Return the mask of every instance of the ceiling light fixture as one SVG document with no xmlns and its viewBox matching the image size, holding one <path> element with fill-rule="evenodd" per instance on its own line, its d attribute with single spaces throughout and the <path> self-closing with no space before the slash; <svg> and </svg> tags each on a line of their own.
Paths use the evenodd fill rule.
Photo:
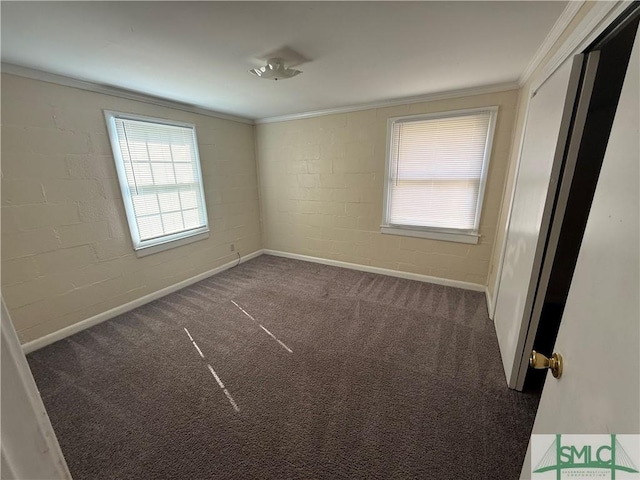
<svg viewBox="0 0 640 480">
<path fill-rule="evenodd" d="M 258 68 L 250 69 L 249 72 L 254 75 L 260 78 L 274 80 L 289 79 L 303 72 L 299 70 L 286 67 L 286 66 L 281 58 L 270 58 L 267 62 L 265 66 Z"/>
</svg>

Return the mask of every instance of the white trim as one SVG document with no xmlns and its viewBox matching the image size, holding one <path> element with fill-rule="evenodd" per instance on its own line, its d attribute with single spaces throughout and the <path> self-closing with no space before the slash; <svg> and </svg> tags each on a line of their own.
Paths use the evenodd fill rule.
<svg viewBox="0 0 640 480">
<path fill-rule="evenodd" d="M 52 333 L 26 343 L 22 346 L 23 352 L 27 354 L 127 312 L 229 269 L 237 265 L 239 261 L 235 260 L 208 271 L 202 273 L 107 311 L 76 323 Z M 486 286 L 473 283 L 419 274 L 345 262 L 268 249 L 259 249 L 241 258 L 240 264 L 264 254 L 316 263 L 400 278 L 447 286 L 486 293 Z"/>
<path fill-rule="evenodd" d="M 475 233 L 460 233 L 423 229 L 414 229 L 404 228 L 400 226 L 388 226 L 382 225 L 380 228 L 381 233 L 384 234 L 422 238 L 469 244 L 477 244 L 479 239 L 479 235 Z"/>
<path fill-rule="evenodd" d="M 341 107 L 273 117 L 268 117 L 255 120 L 255 124 L 260 124 L 289 121 L 316 117 L 342 113 L 347 113 L 371 109 L 434 101 L 485 94 L 502 92 L 521 88 L 517 81 L 503 83 L 469 88 L 445 92 L 438 92 L 434 93 L 388 100 Z"/>
<path fill-rule="evenodd" d="M 408 236 L 474 244 L 478 243 L 478 233 L 486 184 L 488 176 L 488 170 L 491 158 L 493 141 L 496 125 L 499 106 L 489 106 L 458 110 L 444 111 L 427 114 L 420 114 L 391 117 L 387 119 L 385 166 L 383 198 L 383 224 L 381 228 L 381 233 Z M 400 225 L 389 222 L 391 181 L 393 165 L 392 160 L 393 136 L 394 126 L 399 123 L 416 122 L 427 120 L 446 119 L 481 113 L 489 113 L 489 120 L 483 155 L 482 166 L 480 176 L 480 186 L 476 203 L 474 223 L 473 228 L 467 231 L 419 226 Z"/>
<path fill-rule="evenodd" d="M 137 257 L 142 257 L 205 239 L 209 237 L 209 226 L 201 167 L 196 129 L 194 124 L 174 121 L 162 118 L 151 117 L 134 114 L 103 110 L 104 114 L 123 201 L 133 245 Z M 189 130 L 191 135 L 195 169 L 199 186 L 197 208 L 200 218 L 205 223 L 201 226 L 163 235 L 152 239 L 141 239 L 138 223 L 138 218 L 134 206 L 133 197 L 126 172 L 121 144 L 122 140 L 118 134 L 116 126 L 116 119 L 137 121 L 153 125 L 164 125 Z M 167 185 L 166 188 L 180 188 L 180 185 Z M 159 188 L 161 186 L 154 185 L 145 188 Z M 182 202 L 180 201 L 181 211 L 182 213 Z M 128 145 L 128 140 L 124 140 Z M 133 175 L 135 180 L 135 171 Z"/>
<path fill-rule="evenodd" d="M 518 81 L 513 81 L 489 85 L 473 87 L 451 91 L 426 94 L 379 101 L 341 107 L 256 119 L 237 116 L 158 97 L 113 86 L 100 84 L 40 70 L 8 63 L 1 63 L 0 70 L 4 73 L 31 79 L 117 97 L 178 110 L 251 125 L 287 121 L 329 115 L 339 113 L 355 112 L 369 109 L 411 104 L 508 91 L 521 88 Z"/>
<path fill-rule="evenodd" d="M 518 147 L 518 155 L 515 166 L 514 179 L 510 192 L 504 192 L 510 196 L 505 228 L 508 233 L 511 220 L 511 216 L 519 169 L 532 92 L 536 91 L 569 57 L 585 48 L 597 38 L 632 2 L 626 1 L 618 1 L 616 2 L 594 2 L 596 3 L 549 61 L 539 76 L 535 78 L 525 96 L 521 97 L 525 103 L 524 107 L 526 110 Z M 502 244 L 495 280 L 493 309 L 490 313 L 490 317 L 493 318 L 499 293 L 501 276 L 506 252 L 507 240 L 506 235 Z"/>
<path fill-rule="evenodd" d="M 181 127 L 196 131 L 196 125 L 190 122 L 179 121 L 161 117 L 155 117 L 147 115 L 125 112 L 115 111 L 107 109 L 103 109 L 103 113 L 106 121 L 111 118 L 116 119 L 123 119 L 170 126 Z"/>
<path fill-rule="evenodd" d="M 493 321 L 493 318 L 495 310 L 493 299 L 490 294 L 488 287 L 489 286 L 485 286 L 485 295 L 489 319 Z"/>
<path fill-rule="evenodd" d="M 543 60 L 582 7 L 586 0 L 571 0 L 567 5 L 549 32 L 522 74 L 519 80 L 519 85 L 522 86 L 528 81 L 531 76 L 540 65 Z"/>
<path fill-rule="evenodd" d="M 593 42 L 623 11 L 630 6 L 633 2 L 629 1 L 597 1 L 593 7 L 547 63 L 541 73 L 535 80 L 532 91 L 536 91 L 570 56 L 581 52 Z"/>
<path fill-rule="evenodd" d="M 167 99 L 108 85 L 104 85 L 92 82 L 21 66 L 7 63 L 2 63 L 0 67 L 2 72 L 17 76 L 45 82 L 117 97 L 154 105 L 236 122 L 253 125 L 254 121 L 251 119 L 219 112 Z"/>
<path fill-rule="evenodd" d="M 189 244 L 209 238 L 209 229 L 205 231 L 171 240 L 166 240 L 160 243 L 139 248 L 135 250 L 135 254 L 139 258 Z"/>
<path fill-rule="evenodd" d="M 264 249 L 263 254 L 305 261 L 343 268 L 412 280 L 464 289 L 473 291 L 484 292 L 486 287 L 483 285 L 467 282 L 401 271 L 365 265 L 351 263 L 335 260 L 287 252 L 268 249 Z"/>
<path fill-rule="evenodd" d="M 526 103 L 524 107 L 525 111 L 518 147 L 518 153 L 516 161 L 511 190 L 509 193 L 509 204 L 507 210 L 507 214 L 505 222 L 505 233 L 502 244 L 498 263 L 494 288 L 494 298 L 492 303 L 493 307 L 489 316 L 493 319 L 499 293 L 502 272 L 506 254 L 507 243 L 515 194 L 521 161 L 530 107 L 531 93 L 532 91 L 530 87 L 526 93 L 526 97 L 522 97 Z M 504 199 L 507 192 L 505 191 L 503 195 Z"/>
<path fill-rule="evenodd" d="M 501 277 L 506 251 L 507 232 L 509 227 L 515 191 L 515 186 L 519 172 L 520 162 L 526 128 L 526 122 L 528 117 L 530 104 L 530 89 L 526 93 L 527 97 L 524 97 L 524 88 L 518 98 L 516 112 L 519 112 L 524 100 L 525 109 L 522 127 L 519 142 L 517 145 L 518 151 L 513 179 L 513 183 L 510 195 L 509 205 L 507 207 L 505 225 L 505 234 L 502 245 L 500 247 L 500 254 L 497 266 L 496 278 L 494 283 L 492 308 L 489 312 L 490 319 L 494 319 L 495 309 Z M 504 200 L 507 194 L 507 181 L 509 177 L 509 171 L 507 171 L 507 175 L 505 179 L 505 184 L 503 188 L 502 203 L 498 218 L 502 217 L 504 206 Z M 516 129 L 517 125 L 514 124 L 511 141 L 510 158 L 513 156 L 513 149 L 516 148 Z M 496 246 L 495 241 L 492 253 L 492 260 L 494 257 Z M 487 283 L 490 281 L 488 277 Z"/>
<path fill-rule="evenodd" d="M 238 260 L 234 260 L 220 266 L 164 288 L 157 291 L 84 320 L 32 341 L 25 343 L 22 347 L 25 354 L 27 354 L 86 329 L 134 309 L 177 291 L 226 270 L 238 265 Z M 241 258 L 240 263 L 246 262 L 263 254 L 263 250 L 259 249 Z"/>
<path fill-rule="evenodd" d="M 9 414 L 3 417 L 1 428 L 2 445 L 0 454 L 1 458 L 2 478 L 45 478 L 63 480 L 71 480 L 72 478 L 38 389 L 22 349 L 3 298 L 0 305 L 1 315 L 2 387 L 12 394 L 2 396 L 2 409 Z"/>
</svg>

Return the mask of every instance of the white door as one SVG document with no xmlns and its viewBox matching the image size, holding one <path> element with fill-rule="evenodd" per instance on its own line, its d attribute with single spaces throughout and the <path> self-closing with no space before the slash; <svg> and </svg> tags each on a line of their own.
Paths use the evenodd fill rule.
<svg viewBox="0 0 640 480">
<path fill-rule="evenodd" d="M 508 386 L 515 389 L 531 312 L 537 279 L 539 275 L 549 222 L 570 120 L 579 80 L 582 56 L 578 56 L 575 60 L 569 59 L 537 90 L 530 102 L 516 182 L 507 235 L 504 260 L 497 294 L 494 318 L 496 332 Z"/>
<path fill-rule="evenodd" d="M 548 373 L 533 430 L 535 434 L 567 433 L 576 434 L 640 434 L 640 144 L 640 81 L 640 40 L 637 35 L 635 42 L 576 266 L 555 348 L 564 357 L 564 373 L 558 381 Z M 521 475 L 522 479 L 532 479 L 529 451 Z"/>
</svg>

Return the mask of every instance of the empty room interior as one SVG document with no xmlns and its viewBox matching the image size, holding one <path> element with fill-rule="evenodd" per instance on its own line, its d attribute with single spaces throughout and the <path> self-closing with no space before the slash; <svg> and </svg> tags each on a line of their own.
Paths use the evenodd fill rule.
<svg viewBox="0 0 640 480">
<path fill-rule="evenodd" d="M 618 453 L 640 432 L 639 297 L 638 2 L 535 1 L 411 2 L 1 2 L 1 95 L 2 479 L 560 479 L 574 467 L 553 456 L 564 434 L 619 434 Z M 632 455 L 606 463 L 607 471 L 637 472 L 639 460 Z"/>
</svg>

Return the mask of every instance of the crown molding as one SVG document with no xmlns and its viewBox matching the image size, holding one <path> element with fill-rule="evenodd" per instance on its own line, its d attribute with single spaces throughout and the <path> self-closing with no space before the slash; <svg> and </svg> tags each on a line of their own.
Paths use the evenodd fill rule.
<svg viewBox="0 0 640 480">
<path fill-rule="evenodd" d="M 532 91 L 536 90 L 571 56 L 583 51 L 620 15 L 634 2 L 627 0 L 621 1 L 600 1 L 594 2 L 595 4 L 571 33 L 562 45 L 546 64 L 540 75 L 535 78 L 535 82 L 532 86 Z"/>
<path fill-rule="evenodd" d="M 12 64 L 2 63 L 0 68 L 2 72 L 17 76 L 45 82 L 60 85 L 141 102 L 217 118 L 247 124 L 254 125 L 254 120 L 247 118 L 226 114 L 203 108 L 141 93 L 113 86 L 101 84 L 30 68 Z"/>
<path fill-rule="evenodd" d="M 327 109 L 258 119 L 254 120 L 256 124 L 262 124 L 304 119 L 334 114 L 354 112 L 371 109 L 434 101 L 441 100 L 507 91 L 519 88 L 518 81 L 476 87 L 444 92 L 440 92 L 434 93 L 388 100 Z"/>
<path fill-rule="evenodd" d="M 448 99 L 513 90 L 519 88 L 519 83 L 515 81 L 469 88 L 452 91 L 420 95 L 321 110 L 257 119 L 255 120 L 222 113 L 199 107 L 112 86 L 100 84 L 8 63 L 1 63 L 1 72 L 27 78 L 122 98 L 208 116 L 252 125 L 257 124 L 278 122 L 323 116 L 332 114 L 352 112 L 370 109 Z"/>
<path fill-rule="evenodd" d="M 87 81 L 8 63 L 1 63 L 1 72 L 46 82 L 142 102 L 222 119 L 253 125 L 304 119 L 334 114 L 354 112 L 370 109 L 449 99 L 519 89 L 528 81 L 582 7 L 586 0 L 571 0 L 554 25 L 519 79 L 515 81 L 456 90 L 380 101 L 286 115 L 253 119 L 231 115 L 121 88 Z M 598 1 L 550 60 L 540 78 L 547 78 L 584 40 L 590 34 L 608 18 L 623 11 L 632 1 Z"/>
<path fill-rule="evenodd" d="M 571 22 L 584 4 L 585 0 L 571 0 L 567 5 L 540 46 L 520 77 L 519 82 L 519 86 L 523 86 L 539 66 Z"/>
</svg>

